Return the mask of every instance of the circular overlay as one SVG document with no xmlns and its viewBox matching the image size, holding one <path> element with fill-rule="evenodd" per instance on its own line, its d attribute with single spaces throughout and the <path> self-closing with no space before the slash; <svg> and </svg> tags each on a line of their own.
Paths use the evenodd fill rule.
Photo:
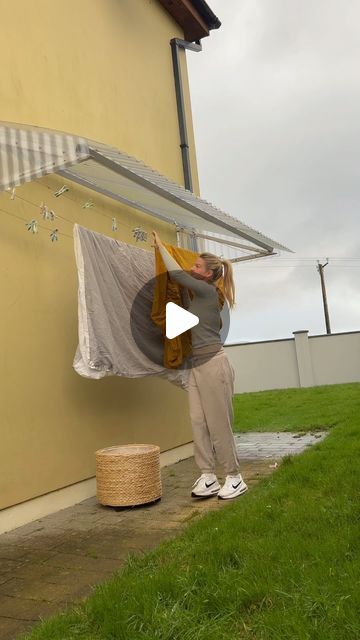
<svg viewBox="0 0 360 640">
<path fill-rule="evenodd" d="M 168 275 L 164 273 L 149 279 L 138 292 L 133 302 L 130 313 L 130 324 L 133 337 L 140 351 L 152 362 L 160 366 L 165 366 L 164 362 L 165 334 L 152 318 L 152 312 L 156 281 L 160 291 L 166 291 L 168 284 Z M 228 335 L 230 324 L 230 317 L 228 305 L 225 299 L 223 307 L 219 314 L 221 319 L 222 325 L 219 333 L 221 342 L 218 346 L 214 344 L 207 347 L 211 352 L 198 355 L 193 354 L 192 349 L 176 369 L 189 369 L 209 361 L 221 349 Z M 180 286 L 182 304 L 179 304 L 179 299 L 175 296 L 173 302 L 186 310 L 191 299 L 185 287 Z M 197 326 L 187 330 L 192 337 L 192 331 L 207 322 L 207 317 L 201 317 Z M 185 271 L 194 279 L 190 271 Z M 171 302 L 169 295 L 167 302 Z"/>
</svg>

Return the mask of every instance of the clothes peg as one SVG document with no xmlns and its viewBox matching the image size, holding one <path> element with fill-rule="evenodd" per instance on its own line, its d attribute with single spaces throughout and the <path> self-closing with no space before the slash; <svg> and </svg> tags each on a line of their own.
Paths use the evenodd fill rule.
<svg viewBox="0 0 360 640">
<path fill-rule="evenodd" d="M 116 218 L 112 218 L 112 231 L 117 231 L 117 222 Z"/>
<path fill-rule="evenodd" d="M 82 208 L 90 208 L 94 206 L 95 206 L 93 202 L 91 200 L 86 202 L 84 203 L 86 204 L 82 205 Z"/>
<path fill-rule="evenodd" d="M 36 220 L 34 219 L 32 219 L 29 223 L 25 223 L 27 227 L 27 230 L 32 232 L 33 233 L 37 233 L 37 224 L 38 224 Z"/>
<path fill-rule="evenodd" d="M 40 210 L 42 215 L 44 220 L 50 219 L 49 218 L 49 210 L 47 206 L 47 205 L 42 202 L 41 201 Z"/>
<path fill-rule="evenodd" d="M 13 200 L 15 197 L 15 187 L 10 187 L 6 188 L 6 191 L 11 192 L 11 199 Z"/>
<path fill-rule="evenodd" d="M 138 227 L 132 230 L 135 238 L 136 238 L 136 241 L 140 240 L 142 241 L 146 241 L 147 237 L 147 233 L 144 231 L 143 231 Z"/>
<path fill-rule="evenodd" d="M 69 187 L 68 187 L 65 185 L 62 187 L 57 191 L 54 194 L 55 197 L 58 197 L 64 193 L 68 191 L 69 191 Z"/>
<path fill-rule="evenodd" d="M 58 240 L 58 236 L 57 235 L 58 229 L 53 230 L 50 234 L 51 239 L 52 243 L 53 241 L 57 241 Z"/>
</svg>

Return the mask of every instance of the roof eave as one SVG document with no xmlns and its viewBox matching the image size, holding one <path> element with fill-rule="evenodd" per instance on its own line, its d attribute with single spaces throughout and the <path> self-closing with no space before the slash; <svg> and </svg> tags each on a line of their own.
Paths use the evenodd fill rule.
<svg viewBox="0 0 360 640">
<path fill-rule="evenodd" d="M 184 38 L 190 42 L 197 41 L 209 35 L 210 30 L 219 28 L 222 24 L 204 0 L 177 0 L 175 3 L 174 0 L 159 0 L 162 5 L 172 16 L 175 20 L 182 28 L 184 32 Z"/>
</svg>

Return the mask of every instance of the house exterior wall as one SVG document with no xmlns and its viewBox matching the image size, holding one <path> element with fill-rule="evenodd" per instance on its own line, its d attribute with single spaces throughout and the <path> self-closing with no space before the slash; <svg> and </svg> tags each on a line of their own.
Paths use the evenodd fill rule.
<svg viewBox="0 0 360 640">
<path fill-rule="evenodd" d="M 135 379 L 108 377 L 99 380 L 84 379 L 73 370 L 72 363 L 78 341 L 77 293 L 78 283 L 73 241 L 73 225 L 77 223 L 130 244 L 137 244 L 132 231 L 137 226 L 148 232 L 148 241 L 137 245 L 153 252 L 151 230 L 155 228 L 165 242 L 177 244 L 174 227 L 55 175 L 50 175 L 17 188 L 14 201 L 7 192 L 0 193 L 0 276 L 1 304 L 0 328 L 3 339 L 0 373 L 1 392 L 0 510 L 95 477 L 95 451 L 102 447 L 133 442 L 158 444 L 163 452 L 193 441 L 187 406 L 187 393 L 166 381 L 155 378 Z M 184 37 L 181 29 L 158 1 L 150 0 L 64 0 L 60 2 L 15 0 L 11 3 L 0 0 L 1 22 L 0 120 L 46 127 L 82 136 L 112 145 L 139 159 L 182 185 L 183 179 L 170 41 L 174 37 Z M 185 54 L 181 51 L 191 161 L 195 194 L 199 193 Z M 42 201 L 59 216 L 55 224 L 41 219 L 39 206 Z M 34 217 L 39 221 L 38 233 L 32 234 L 24 225 Z M 71 190 L 57 199 L 53 193 L 65 183 Z M 51 242 L 49 234 L 55 225 L 59 230 L 59 241 Z M 94 203 L 93 209 L 83 209 L 81 205 L 90 198 Z M 118 231 L 112 232 L 111 217 L 117 217 Z"/>
</svg>

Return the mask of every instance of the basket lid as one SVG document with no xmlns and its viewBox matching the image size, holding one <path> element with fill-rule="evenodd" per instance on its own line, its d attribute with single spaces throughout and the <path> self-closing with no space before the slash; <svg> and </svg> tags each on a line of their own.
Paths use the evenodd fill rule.
<svg viewBox="0 0 360 640">
<path fill-rule="evenodd" d="M 101 449 L 95 452 L 96 454 L 113 455 L 124 455 L 145 454 L 151 452 L 155 450 L 159 450 L 159 446 L 152 444 L 130 444 L 128 445 L 117 445 Z"/>
</svg>

